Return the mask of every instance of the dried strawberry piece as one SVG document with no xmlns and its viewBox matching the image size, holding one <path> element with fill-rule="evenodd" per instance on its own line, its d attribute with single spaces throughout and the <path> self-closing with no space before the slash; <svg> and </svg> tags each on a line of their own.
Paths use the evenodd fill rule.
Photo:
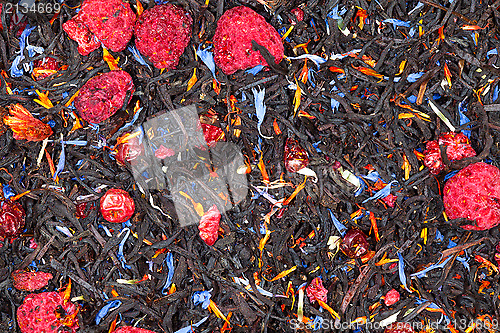
<svg viewBox="0 0 500 333">
<path fill-rule="evenodd" d="M 135 28 L 136 46 L 140 53 L 148 58 L 156 68 L 172 69 L 176 67 L 185 48 L 190 43 L 191 30 L 193 21 L 189 13 L 182 8 L 171 4 L 165 4 L 156 6 L 143 12 L 136 23 Z"/>
<path fill-rule="evenodd" d="M 50 126 L 37 119 L 25 108 L 20 104 L 10 105 L 9 109 L 11 116 L 6 116 L 3 120 L 4 124 L 10 127 L 14 134 L 13 135 L 14 139 L 18 140 L 41 141 L 47 138 L 53 134 L 53 132 Z"/>
<path fill-rule="evenodd" d="M 279 63 L 283 58 L 284 54 L 284 47 L 280 36 L 274 27 L 267 22 L 264 18 L 248 7 L 240 6 L 228 10 L 219 19 L 213 40 L 214 50 L 214 60 L 217 66 L 220 67 L 225 74 L 232 74 L 238 70 L 245 69 L 259 65 L 267 66 L 268 64 L 259 51 L 253 51 L 252 40 L 265 48 L 270 52 L 274 59 L 275 63 Z"/>
<path fill-rule="evenodd" d="M 461 170 L 454 176 L 447 181 L 443 190 L 444 194 L 443 201 L 447 216 L 452 219 L 459 218 L 465 218 L 476 221 L 475 225 L 461 226 L 467 230 L 486 230 L 494 227 L 500 224 L 500 171 L 497 167 L 484 163 L 481 162 L 472 164 Z"/>
<path fill-rule="evenodd" d="M 25 225 L 25 212 L 22 206 L 18 202 L 7 200 L 0 200 L 0 237 L 13 237 L 18 236 L 21 232 Z"/>
<path fill-rule="evenodd" d="M 388 291 L 385 296 L 384 302 L 386 306 L 390 306 L 398 302 L 400 298 L 400 295 L 398 291 L 394 289 L 393 289 L 389 291 Z"/>
<path fill-rule="evenodd" d="M 115 157 L 117 161 L 120 165 L 125 165 L 125 161 L 131 163 L 137 159 L 141 155 L 144 153 L 144 146 L 140 142 L 139 138 L 137 136 L 135 137 L 129 138 L 117 144 L 116 149 L 116 153 Z"/>
<path fill-rule="evenodd" d="M 155 152 L 155 157 L 159 158 L 160 159 L 164 159 L 167 157 L 169 157 L 175 155 L 175 151 L 173 149 L 165 147 L 166 146 L 161 145 L 160 146 Z"/>
<path fill-rule="evenodd" d="M 13 281 L 13 285 L 16 289 L 20 290 L 29 291 L 34 291 L 45 287 L 48 283 L 53 277 L 52 273 L 38 272 L 33 272 L 21 270 L 15 270 L 11 275 Z"/>
<path fill-rule="evenodd" d="M 476 155 L 476 153 L 470 145 L 468 138 L 462 133 L 447 132 L 440 135 L 437 141 L 431 141 L 427 142 L 425 152 L 424 165 L 427 166 L 432 174 L 439 174 L 444 169 L 444 165 L 442 161 L 440 150 L 440 146 L 446 146 L 446 150 L 447 158 L 451 161 L 460 160 L 467 157 L 471 157 Z"/>
<path fill-rule="evenodd" d="M 385 328 L 384 333 L 411 333 L 415 332 L 410 323 L 406 322 L 396 322 L 391 324 Z"/>
<path fill-rule="evenodd" d="M 291 12 L 296 18 L 299 22 L 303 20 L 304 18 L 304 11 L 302 9 L 297 7 L 297 8 L 292 9 Z M 293 23 L 295 23 L 294 21 Z"/>
<path fill-rule="evenodd" d="M 128 192 L 121 189 L 109 189 L 106 193 L 100 200 L 100 210 L 103 218 L 109 222 L 116 223 L 122 223 L 130 219 L 134 213 L 135 209 L 135 204 L 133 200 L 130 196 Z"/>
<path fill-rule="evenodd" d="M 152 331 L 145 329 L 134 327 L 126 326 L 122 326 L 113 331 L 113 333 L 154 333 L 156 332 Z"/>
<path fill-rule="evenodd" d="M 309 161 L 307 153 L 299 144 L 297 140 L 292 140 L 294 139 L 287 138 L 285 145 L 284 152 L 284 160 L 285 166 L 288 171 L 292 173 L 296 172 L 308 165 Z"/>
<path fill-rule="evenodd" d="M 309 299 L 310 303 L 314 303 L 315 301 L 319 300 L 325 303 L 327 302 L 327 297 L 328 291 L 323 285 L 322 281 L 320 277 L 316 277 L 316 278 L 312 280 L 308 287 L 306 288 L 306 292 Z"/>
<path fill-rule="evenodd" d="M 351 258 L 359 258 L 366 254 L 369 250 L 369 246 L 366 235 L 361 231 L 357 229 L 351 229 L 346 232 L 340 246 L 340 248 L 344 254 Z"/>
<path fill-rule="evenodd" d="M 85 56 L 89 54 L 100 47 L 100 43 L 95 37 L 84 23 L 76 15 L 76 17 L 68 21 L 63 24 L 63 30 L 67 33 L 70 38 L 78 43 L 78 51 L 81 55 Z"/>
<path fill-rule="evenodd" d="M 17 319 L 19 327 L 22 333 L 28 333 L 39 332 L 50 333 L 67 332 L 76 333 L 79 328 L 77 314 L 78 310 L 78 306 L 64 298 L 64 292 L 44 292 L 37 294 L 30 294 L 25 297 L 22 304 L 17 311 Z"/>
<path fill-rule="evenodd" d="M 200 223 L 198 228 L 200 237 L 207 245 L 212 246 L 216 241 L 218 237 L 218 232 L 221 216 L 221 214 L 215 204 L 201 217 Z"/>
<path fill-rule="evenodd" d="M 87 81 L 81 89 L 78 95 L 75 99 L 74 104 L 80 116 L 85 120 L 92 123 L 100 123 L 107 119 L 117 112 L 124 104 L 128 92 L 130 92 L 130 96 L 127 102 L 129 102 L 135 89 L 131 76 L 127 72 L 120 70 L 115 70 L 94 77 Z"/>
<path fill-rule="evenodd" d="M 397 199 L 397 196 L 393 195 L 394 194 L 389 194 L 389 195 L 382 199 L 388 206 L 393 207 L 394 207 L 395 203 Z"/>
<path fill-rule="evenodd" d="M 220 128 L 216 126 L 209 124 L 201 123 L 202 131 L 203 129 L 204 137 L 206 142 L 209 147 L 213 147 L 223 136 L 223 130 Z"/>
</svg>

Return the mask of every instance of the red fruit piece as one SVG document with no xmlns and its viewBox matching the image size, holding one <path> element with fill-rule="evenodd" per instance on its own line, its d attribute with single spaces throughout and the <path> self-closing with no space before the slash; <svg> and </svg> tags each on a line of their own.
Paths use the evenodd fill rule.
<svg viewBox="0 0 500 333">
<path fill-rule="evenodd" d="M 121 165 L 125 165 L 125 161 L 131 163 L 139 157 L 140 155 L 144 153 L 144 146 L 138 142 L 141 142 L 137 136 L 135 137 L 129 138 L 117 144 L 116 149 L 116 153 L 115 158 Z"/>
<path fill-rule="evenodd" d="M 113 333 L 154 333 L 156 332 L 152 331 L 140 328 L 125 326 L 124 326 L 116 329 Z"/>
<path fill-rule="evenodd" d="M 369 244 L 368 244 L 366 235 L 361 231 L 357 229 L 350 229 L 345 235 L 340 245 L 340 248 L 344 254 L 351 258 L 359 258 L 368 252 L 369 248 Z"/>
<path fill-rule="evenodd" d="M 395 322 L 385 328 L 384 333 L 411 333 L 415 332 L 410 323 L 404 322 Z"/>
<path fill-rule="evenodd" d="M 304 11 L 301 9 L 297 7 L 297 8 L 292 9 L 291 12 L 296 18 L 299 22 L 303 20 L 304 18 Z"/>
<path fill-rule="evenodd" d="M 216 241 L 218 237 L 218 232 L 221 216 L 221 214 L 218 209 L 216 205 L 214 204 L 201 218 L 199 226 L 199 233 L 200 237 L 207 245 L 212 246 Z"/>
<path fill-rule="evenodd" d="M 100 200 L 100 210 L 103 218 L 109 222 L 116 223 L 122 223 L 130 219 L 134 213 L 135 209 L 135 205 L 133 200 L 128 193 L 128 192 L 121 189 L 109 189 L 106 193 Z"/>
<path fill-rule="evenodd" d="M 446 146 L 446 152 L 447 156 L 450 161 L 460 160 L 467 157 L 471 157 L 476 155 L 476 153 L 470 145 L 468 138 L 462 133 L 447 132 L 440 135 L 437 141 L 431 141 L 427 142 L 425 152 L 424 165 L 427 166 L 432 174 L 438 174 L 445 168 L 441 158 L 440 146 Z"/>
<path fill-rule="evenodd" d="M 124 104 L 127 92 L 131 93 L 127 103 L 129 102 L 135 89 L 131 76 L 127 72 L 120 70 L 116 70 L 96 76 L 87 81 L 80 90 L 79 94 L 75 99 L 74 104 L 80 116 L 85 120 L 92 123 L 100 123 L 107 119 L 117 112 Z"/>
<path fill-rule="evenodd" d="M 223 136 L 223 132 L 222 129 L 216 126 L 209 124 L 201 123 L 201 125 L 204 135 L 205 140 L 209 147 L 211 147 L 215 146 L 216 142 L 220 140 Z"/>
<path fill-rule="evenodd" d="M 394 289 L 393 289 L 389 291 L 388 291 L 385 296 L 384 302 L 386 306 L 390 306 L 398 302 L 400 298 L 400 295 L 398 291 Z"/>
<path fill-rule="evenodd" d="M 89 54 L 93 51 L 100 47 L 101 44 L 99 42 L 84 23 L 76 15 L 76 17 L 68 21 L 63 24 L 63 30 L 67 33 L 70 38 L 78 43 L 78 51 L 81 55 L 85 56 Z"/>
<path fill-rule="evenodd" d="M 20 329 L 22 333 L 28 333 L 39 332 L 48 333 L 69 332 L 76 333 L 79 327 L 77 315 L 78 307 L 73 303 L 64 299 L 64 292 L 44 292 L 37 294 L 30 294 L 24 298 L 23 304 L 17 309 L 17 318 Z"/>
<path fill-rule="evenodd" d="M 34 291 L 45 287 L 48 283 L 53 277 L 52 273 L 38 272 L 33 272 L 21 270 L 17 270 L 12 272 L 11 276 L 13 280 L 13 285 L 16 289 L 20 290 L 29 291 Z"/>
<path fill-rule="evenodd" d="M 298 141 L 288 138 L 287 139 L 285 144 L 284 153 L 284 160 L 285 166 L 288 171 L 292 173 L 296 172 L 308 165 L 309 161 L 307 153 L 299 144 Z"/>
<path fill-rule="evenodd" d="M 25 212 L 22 206 L 18 202 L 14 202 L 9 200 L 2 200 L 0 203 L 0 237 L 14 237 L 19 235 L 24 227 L 25 223 Z"/>
<path fill-rule="evenodd" d="M 165 4 L 163 5 L 158 5 L 142 13 L 135 25 L 135 44 L 140 53 L 148 58 L 156 68 L 172 69 L 176 67 L 185 48 L 190 43 L 191 30 L 193 21 L 189 13 L 182 8 L 171 4 Z"/>
<path fill-rule="evenodd" d="M 78 218 L 84 218 L 88 216 L 87 206 L 87 202 L 82 202 L 84 203 L 77 204 L 76 209 L 75 216 Z"/>
<path fill-rule="evenodd" d="M 444 194 L 443 200 L 447 216 L 452 219 L 459 218 L 465 218 L 476 221 L 476 225 L 461 226 L 467 230 L 486 230 L 494 227 L 500 224 L 500 170 L 496 167 L 485 163 L 479 162 L 468 166 L 460 171 L 448 180 L 443 190 Z"/>
<path fill-rule="evenodd" d="M 11 116 L 7 116 L 3 118 L 4 124 L 10 127 L 10 129 L 14 132 L 13 136 L 15 140 L 41 141 L 47 138 L 53 134 L 52 128 L 33 116 L 29 111 L 20 104 L 17 104 L 9 106 L 9 111 Z"/>
<path fill-rule="evenodd" d="M 214 48 L 214 60 L 217 66 L 221 68 L 225 74 L 232 74 L 238 70 L 253 67 L 260 64 L 266 66 L 268 65 L 266 61 L 262 56 L 259 51 L 254 51 L 252 45 L 253 40 L 268 50 L 274 58 L 275 62 L 279 63 L 282 59 L 284 55 L 284 47 L 280 36 L 273 26 L 266 22 L 264 18 L 248 7 L 240 6 L 228 10 L 219 19 L 213 40 Z"/>
<path fill-rule="evenodd" d="M 45 78 L 51 75 L 56 73 L 60 66 L 58 62 L 55 59 L 51 57 L 46 57 L 42 59 L 35 61 L 34 64 L 33 75 L 37 81 Z"/>
<path fill-rule="evenodd" d="M 320 277 L 316 277 L 316 278 L 312 280 L 308 287 L 306 288 L 306 292 L 310 302 L 313 303 L 318 300 L 319 300 L 325 303 L 327 302 L 327 296 L 328 292 L 326 288 L 323 287 L 322 281 Z"/>
<path fill-rule="evenodd" d="M 175 151 L 173 149 L 165 147 L 166 146 L 161 145 L 160 146 L 155 152 L 155 157 L 159 158 L 160 159 L 164 159 L 167 157 L 169 157 L 175 155 Z"/>
</svg>

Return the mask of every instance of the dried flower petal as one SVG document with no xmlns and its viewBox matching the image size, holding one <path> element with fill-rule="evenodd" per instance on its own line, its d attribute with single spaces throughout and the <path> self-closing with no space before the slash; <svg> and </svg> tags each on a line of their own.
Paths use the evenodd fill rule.
<svg viewBox="0 0 500 333">
<path fill-rule="evenodd" d="M 3 118 L 3 122 L 14 132 L 14 139 L 18 140 L 41 141 L 49 137 L 53 132 L 50 126 L 35 118 L 33 116 L 29 111 L 20 104 L 10 105 L 9 110 L 11 116 L 7 116 Z"/>
</svg>

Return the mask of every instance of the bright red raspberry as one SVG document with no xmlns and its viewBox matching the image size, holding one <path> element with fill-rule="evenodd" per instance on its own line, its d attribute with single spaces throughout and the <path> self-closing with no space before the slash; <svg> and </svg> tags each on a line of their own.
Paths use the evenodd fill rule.
<svg viewBox="0 0 500 333">
<path fill-rule="evenodd" d="M 395 322 L 385 328 L 384 333 L 411 333 L 415 332 L 410 323 L 404 322 Z"/>
<path fill-rule="evenodd" d="M 444 194 L 443 201 L 447 216 L 452 219 L 459 218 L 465 218 L 476 221 L 475 225 L 461 226 L 467 230 L 486 230 L 494 227 L 500 224 L 500 171 L 497 167 L 484 163 L 481 162 L 472 164 L 461 170 L 454 176 L 447 181 L 443 190 Z"/>
<path fill-rule="evenodd" d="M 153 331 L 147 330 L 145 329 L 127 326 L 123 326 L 118 328 L 112 333 L 156 333 Z"/>
<path fill-rule="evenodd" d="M 85 120 L 92 123 L 99 123 L 104 121 L 117 112 L 124 104 L 127 92 L 131 92 L 127 103 L 129 102 L 135 89 L 131 76 L 127 72 L 120 70 L 115 70 L 94 77 L 87 81 L 81 89 L 79 94 L 75 99 L 74 104 L 80 116 Z"/>
<path fill-rule="evenodd" d="M 398 291 L 394 289 L 393 289 L 389 291 L 388 291 L 385 296 L 384 302 L 386 306 L 390 306 L 398 302 L 400 298 L 400 295 Z"/>
<path fill-rule="evenodd" d="M 215 146 L 217 141 L 219 141 L 222 137 L 223 133 L 222 129 L 216 126 L 209 124 L 201 123 L 201 125 L 204 135 L 205 140 L 208 146 L 211 147 Z"/>
<path fill-rule="evenodd" d="M 323 285 L 322 281 L 320 277 L 316 277 L 316 278 L 312 280 L 308 287 L 306 288 L 306 292 L 309 299 L 310 303 L 314 303 L 315 301 L 319 300 L 325 303 L 327 302 L 327 297 L 328 291 Z"/>
<path fill-rule="evenodd" d="M 140 53 L 148 58 L 156 68 L 172 69 L 176 67 L 183 52 L 190 41 L 191 31 L 193 22 L 189 13 L 182 8 L 171 4 L 165 4 L 163 5 L 158 5 L 142 13 L 135 25 L 135 44 Z"/>
<path fill-rule="evenodd" d="M 109 222 L 116 223 L 122 223 L 130 219 L 134 213 L 135 209 L 135 204 L 133 200 L 128 193 L 128 192 L 121 189 L 109 189 L 106 193 L 100 200 L 100 210 L 103 218 Z"/>
<path fill-rule="evenodd" d="M 252 40 L 267 49 L 278 63 L 283 59 L 284 53 L 284 47 L 280 36 L 273 26 L 266 22 L 264 18 L 248 7 L 240 6 L 228 10 L 219 19 L 213 40 L 214 50 L 214 60 L 217 66 L 221 68 L 225 74 L 232 74 L 238 70 L 253 67 L 260 64 L 266 66 L 268 65 L 266 61 L 258 51 L 253 51 Z"/>
<path fill-rule="evenodd" d="M 476 153 L 470 145 L 468 138 L 462 133 L 447 132 L 440 135 L 437 141 L 431 141 L 427 142 L 425 152 L 424 165 L 428 167 L 432 174 L 438 174 L 445 168 L 441 158 L 440 146 L 446 146 L 446 153 L 449 160 L 452 161 L 460 160 L 467 157 L 471 157 L 476 155 Z"/>
<path fill-rule="evenodd" d="M 296 18 L 299 22 L 303 20 L 304 18 L 304 11 L 300 8 L 297 7 L 297 8 L 292 9 L 291 12 Z"/>
<path fill-rule="evenodd" d="M 21 232 L 25 225 L 25 212 L 22 206 L 18 202 L 7 200 L 2 200 L 0 203 L 0 237 L 14 237 L 18 236 Z"/>
<path fill-rule="evenodd" d="M 50 57 L 46 57 L 42 59 L 35 61 L 34 64 L 33 75 L 37 81 L 45 78 L 53 74 L 55 74 L 60 67 L 60 65 L 54 58 Z"/>
<path fill-rule="evenodd" d="M 95 36 L 91 32 L 85 24 L 79 19 L 77 14 L 76 17 L 68 21 L 63 24 L 63 30 L 67 33 L 70 38 L 78 43 L 78 51 L 81 55 L 85 56 L 89 54 L 100 47 L 101 45 Z"/>
<path fill-rule="evenodd" d="M 218 237 L 218 231 L 220 223 L 221 215 L 216 205 L 214 204 L 201 218 L 199 226 L 199 233 L 200 237 L 207 245 L 212 246 L 216 241 Z"/>
<path fill-rule="evenodd" d="M 52 273 L 38 272 L 33 272 L 21 270 L 17 270 L 12 272 L 11 276 L 13 280 L 13 285 L 17 290 L 31 291 L 31 292 L 45 287 L 48 283 L 53 277 Z"/>
<path fill-rule="evenodd" d="M 307 153 L 299 144 L 297 140 L 287 138 L 285 145 L 284 152 L 284 160 L 285 166 L 288 171 L 292 173 L 296 172 L 308 165 L 309 161 Z"/>
</svg>

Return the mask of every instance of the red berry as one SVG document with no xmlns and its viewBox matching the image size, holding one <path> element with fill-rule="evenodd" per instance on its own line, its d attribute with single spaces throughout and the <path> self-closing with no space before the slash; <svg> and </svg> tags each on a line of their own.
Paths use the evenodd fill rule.
<svg viewBox="0 0 500 333">
<path fill-rule="evenodd" d="M 142 154 L 144 153 L 144 146 L 138 142 L 140 142 L 138 137 L 133 137 L 123 142 L 119 143 L 116 147 L 117 152 L 115 156 L 116 160 L 122 165 L 125 165 L 125 161 L 131 163 L 135 160 Z"/>
<path fill-rule="evenodd" d="M 53 74 L 58 70 L 60 66 L 59 64 L 54 58 L 50 57 L 45 57 L 44 59 L 38 60 L 34 62 L 34 67 L 33 74 L 36 80 L 41 80 Z"/>
<path fill-rule="evenodd" d="M 292 173 L 296 172 L 308 165 L 309 161 L 307 153 L 299 144 L 298 141 L 288 138 L 286 141 L 284 151 L 284 160 L 285 166 L 288 171 Z"/>
<path fill-rule="evenodd" d="M 447 132 L 440 135 L 437 141 L 431 141 L 427 142 L 425 152 L 424 165 L 428 167 L 432 174 L 439 174 L 444 168 L 444 166 L 441 157 L 440 146 L 446 146 L 446 150 L 447 158 L 451 161 L 460 160 L 467 157 L 471 157 L 476 155 L 476 153 L 470 145 L 468 138 L 462 133 Z"/>
<path fill-rule="evenodd" d="M 79 327 L 77 315 L 78 307 L 73 303 L 64 299 L 63 293 L 55 292 L 45 292 L 37 294 L 30 294 L 24 298 L 23 304 L 17 309 L 17 318 L 20 329 L 22 333 L 26 333 L 41 332 L 46 333 L 69 332 L 76 333 Z"/>
<path fill-rule="evenodd" d="M 359 258 L 368 252 L 369 248 L 369 244 L 368 244 L 366 235 L 361 231 L 357 229 L 350 229 L 345 235 L 340 245 L 340 248 L 344 254 L 351 258 Z"/>
<path fill-rule="evenodd" d="M 385 296 L 384 302 L 386 306 L 390 306 L 398 302 L 400 298 L 400 295 L 398 291 L 394 289 L 393 289 L 389 291 L 388 291 Z"/>
<path fill-rule="evenodd" d="M 15 270 L 17 271 L 12 272 L 11 276 L 13 280 L 13 285 L 16 289 L 20 290 L 29 291 L 34 291 L 45 287 L 48 283 L 53 277 L 52 273 L 38 272 L 34 272 L 19 270 Z"/>
<path fill-rule="evenodd" d="M 124 104 L 127 92 L 133 93 L 135 89 L 131 76 L 127 72 L 120 70 L 115 70 L 94 77 L 87 81 L 80 90 L 79 94 L 75 99 L 74 104 L 80 116 L 85 120 L 92 123 L 100 123 L 107 119 L 117 112 Z M 132 96 L 130 95 L 127 104 Z"/>
<path fill-rule="evenodd" d="M 397 196 L 393 195 L 394 194 L 389 194 L 389 195 L 382 199 L 388 206 L 393 207 L 394 207 L 395 203 L 397 199 Z"/>
<path fill-rule="evenodd" d="M 154 333 L 156 332 L 152 331 L 140 328 L 125 326 L 124 326 L 116 329 L 113 333 Z"/>
<path fill-rule="evenodd" d="M 443 201 L 447 216 L 452 219 L 459 218 L 465 218 L 476 221 L 476 225 L 461 226 L 467 230 L 486 230 L 494 227 L 500 224 L 500 171 L 497 167 L 484 163 L 481 162 L 472 164 L 461 170 L 454 176 L 448 180 L 443 190 L 444 194 Z"/>
<path fill-rule="evenodd" d="M 75 216 L 78 218 L 84 218 L 88 216 L 87 207 L 87 203 L 85 202 L 83 203 L 81 203 L 76 206 L 76 211 Z"/>
<path fill-rule="evenodd" d="M 222 138 L 223 133 L 222 129 L 216 126 L 209 124 L 201 123 L 201 125 L 204 135 L 205 140 L 209 147 L 213 147 L 216 143 L 218 141 Z"/>
<path fill-rule="evenodd" d="M 323 286 L 322 281 L 320 277 L 316 277 L 316 278 L 312 280 L 312 281 L 306 289 L 306 292 L 310 302 L 313 303 L 318 300 L 319 300 L 325 303 L 327 302 L 327 298 L 328 290 Z"/>
<path fill-rule="evenodd" d="M 291 13 L 295 15 L 295 16 L 299 22 L 303 20 L 304 18 L 304 11 L 298 7 L 291 10 Z"/>
<path fill-rule="evenodd" d="M 165 147 L 166 146 L 161 145 L 160 146 L 155 152 L 155 157 L 159 158 L 160 159 L 165 159 L 166 157 L 170 157 L 174 155 L 175 155 L 175 151 L 173 149 Z"/>
<path fill-rule="evenodd" d="M 18 236 L 21 232 L 25 225 L 25 212 L 22 206 L 18 202 L 7 200 L 2 200 L 0 203 L 0 237 L 14 237 Z"/>
<path fill-rule="evenodd" d="M 225 74 L 232 74 L 238 70 L 253 67 L 260 64 L 266 66 L 268 65 L 266 61 L 262 56 L 259 51 L 254 51 L 252 45 L 253 40 L 268 50 L 274 58 L 276 63 L 280 62 L 284 55 L 284 47 L 280 36 L 273 26 L 266 22 L 264 18 L 248 7 L 240 6 L 228 10 L 219 19 L 213 40 L 214 48 L 214 60 L 217 66 L 221 68 Z"/>
<path fill-rule="evenodd" d="M 200 237 L 207 245 L 212 246 L 216 241 L 218 237 L 218 232 L 221 216 L 221 215 L 216 205 L 214 204 L 201 218 L 199 226 L 199 233 Z"/>
<path fill-rule="evenodd" d="M 134 213 L 135 209 L 135 205 L 133 200 L 127 192 L 121 189 L 109 189 L 106 193 L 100 200 L 100 210 L 103 218 L 109 222 L 116 223 L 122 223 L 130 219 Z"/>
<path fill-rule="evenodd" d="M 136 23 L 135 28 L 136 46 L 140 53 L 148 58 L 156 68 L 172 69 L 176 67 L 185 48 L 189 44 L 190 40 L 192 24 L 192 18 L 183 8 L 170 4 L 156 6 L 143 12 Z"/>
<path fill-rule="evenodd" d="M 384 333 L 411 333 L 415 332 L 410 323 L 404 322 L 395 322 L 397 323 L 393 323 L 385 328 Z"/>
<path fill-rule="evenodd" d="M 81 55 L 85 56 L 89 54 L 93 51 L 100 47 L 100 43 L 90 31 L 84 23 L 79 19 L 77 14 L 76 17 L 68 21 L 63 24 L 63 30 L 67 33 L 70 38 L 78 43 L 78 51 Z"/>
</svg>

